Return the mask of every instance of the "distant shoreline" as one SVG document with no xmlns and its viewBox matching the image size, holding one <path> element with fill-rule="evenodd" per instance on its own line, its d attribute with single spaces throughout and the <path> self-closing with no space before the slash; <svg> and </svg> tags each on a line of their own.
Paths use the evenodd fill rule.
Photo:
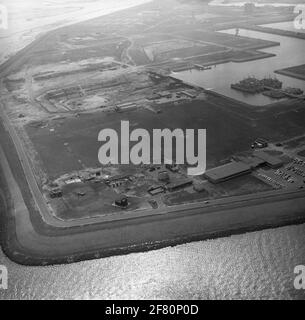
<svg viewBox="0 0 305 320">
<path fill-rule="evenodd" d="M 111 11 L 107 12 L 101 13 L 99 8 L 94 9 L 87 13 L 86 10 L 79 10 L 78 15 L 83 18 L 75 19 L 75 12 L 73 11 L 66 14 L 68 16 L 64 19 L 69 19 L 72 21 L 66 22 L 63 20 L 59 21 L 55 21 L 44 26 L 37 25 L 36 27 L 31 27 L 31 29 L 40 28 L 46 28 L 46 30 L 40 30 L 39 32 L 35 32 L 32 36 L 30 40 L 25 41 L 22 46 L 15 50 L 11 52 L 7 52 L 5 57 L 0 60 L 0 70 L 1 66 L 11 59 L 21 51 L 32 44 L 38 39 L 46 35 L 50 32 L 52 32 L 58 29 L 83 22 L 112 14 L 116 12 L 120 11 L 134 7 L 153 1 L 154 0 L 126 0 L 129 2 L 137 2 L 131 5 L 127 6 L 125 0 L 125 6 L 123 2 L 121 7 Z M 5 37 L 4 40 L 0 40 L 0 44 L 2 43 L 5 48 L 5 42 L 8 37 L 11 39 L 13 38 L 14 34 L 11 36 Z M 22 36 L 22 34 L 28 32 L 28 29 L 23 31 L 18 31 L 18 35 L 20 32 L 19 38 Z M 57 26 L 55 27 L 50 27 L 51 26 Z M 21 40 L 19 39 L 18 42 Z"/>
<path fill-rule="evenodd" d="M 289 0 L 275 0 L 271 2 L 269 1 L 271 0 L 261 1 L 254 0 L 246 1 L 241 1 L 237 0 L 237 1 L 218 0 L 214 0 L 208 3 L 212 6 L 216 6 L 231 7 L 229 6 L 236 7 L 240 7 L 247 3 L 253 3 L 258 7 L 270 6 L 277 7 L 287 7 L 296 6 L 302 4 L 303 4 L 303 0 L 299 0 L 299 2 L 291 2 L 290 4 Z"/>
</svg>

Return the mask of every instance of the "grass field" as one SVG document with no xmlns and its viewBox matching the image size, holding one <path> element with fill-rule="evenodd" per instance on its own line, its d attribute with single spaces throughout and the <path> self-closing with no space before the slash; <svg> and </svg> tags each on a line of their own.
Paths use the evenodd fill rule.
<svg viewBox="0 0 305 320">
<path fill-rule="evenodd" d="M 74 117 L 50 121 L 47 126 L 40 127 L 28 125 L 26 130 L 38 153 L 50 178 L 54 179 L 63 174 L 87 167 L 98 167 L 98 152 L 100 145 L 97 138 L 100 130 L 107 128 L 115 129 L 120 134 L 121 120 L 130 120 L 130 130 L 137 128 L 146 128 L 150 133 L 154 129 L 168 128 L 172 130 L 177 128 L 186 129 L 207 129 L 207 162 L 209 167 L 215 166 L 222 160 L 227 158 L 240 151 L 249 150 L 252 142 L 258 137 L 264 137 L 272 141 L 282 141 L 305 133 L 304 125 L 305 109 L 286 111 L 268 110 L 262 114 L 254 127 L 238 116 L 231 112 L 231 108 L 235 108 L 234 103 L 224 100 L 222 109 L 204 100 L 174 105 L 169 104 L 162 107 L 162 113 L 158 114 L 142 109 L 134 111 L 119 113 L 103 113 L 83 114 L 79 117 Z M 245 109 L 237 112 L 248 114 L 253 112 Z M 64 145 L 68 144 L 69 148 Z"/>
<path fill-rule="evenodd" d="M 154 129 L 160 128 L 161 129 L 165 128 L 174 129 L 178 128 L 185 129 L 189 128 L 198 129 L 207 129 L 207 147 L 208 157 L 207 159 L 209 166 L 214 166 L 219 161 L 230 156 L 236 152 L 247 150 L 253 140 L 259 133 L 239 119 L 224 112 L 204 101 L 194 101 L 196 102 L 182 104 L 177 106 L 165 106 L 161 114 L 155 114 L 145 110 L 138 110 L 134 112 L 103 114 L 98 113 L 94 114 L 85 114 L 78 118 L 72 118 L 50 122 L 48 126 L 43 128 L 39 127 L 27 126 L 26 130 L 41 158 L 49 177 L 53 179 L 65 173 L 83 168 L 78 160 L 86 167 L 95 167 L 99 165 L 98 160 L 98 150 L 100 145 L 97 139 L 99 131 L 106 128 L 111 128 L 116 130 L 120 133 L 121 120 L 130 120 L 131 131 L 135 128 L 144 128 L 150 132 Z M 69 151 L 64 144 L 69 144 Z M 55 130 L 51 133 L 50 128 Z M 243 134 L 247 131 L 247 135 Z"/>
</svg>

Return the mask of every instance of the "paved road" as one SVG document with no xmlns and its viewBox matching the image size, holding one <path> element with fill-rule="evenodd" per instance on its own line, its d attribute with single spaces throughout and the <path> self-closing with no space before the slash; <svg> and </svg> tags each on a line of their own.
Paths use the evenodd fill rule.
<svg viewBox="0 0 305 320">
<path fill-rule="evenodd" d="M 14 128 L 10 123 L 9 119 L 4 110 L 4 105 L 0 101 L 0 117 L 14 144 L 17 152 L 25 174 L 28 183 L 34 199 L 35 203 L 41 214 L 42 218 L 45 218 L 49 210 L 47 206 L 46 202 L 38 186 L 31 167 L 30 163 L 19 138 Z"/>
</svg>

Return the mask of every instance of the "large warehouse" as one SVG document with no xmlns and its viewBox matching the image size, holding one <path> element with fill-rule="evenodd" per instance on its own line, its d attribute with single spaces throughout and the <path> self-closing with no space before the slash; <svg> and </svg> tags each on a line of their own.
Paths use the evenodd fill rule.
<svg viewBox="0 0 305 320">
<path fill-rule="evenodd" d="M 246 174 L 251 172 L 251 167 L 245 163 L 233 161 L 229 163 L 206 171 L 205 175 L 204 175 L 206 179 L 213 183 L 218 183 Z"/>
<path fill-rule="evenodd" d="M 279 167 L 283 166 L 283 161 L 280 159 L 276 157 L 270 155 L 263 151 L 256 151 L 255 153 L 254 151 L 254 156 L 258 158 L 263 160 L 268 166 L 274 169 L 281 168 Z"/>
</svg>

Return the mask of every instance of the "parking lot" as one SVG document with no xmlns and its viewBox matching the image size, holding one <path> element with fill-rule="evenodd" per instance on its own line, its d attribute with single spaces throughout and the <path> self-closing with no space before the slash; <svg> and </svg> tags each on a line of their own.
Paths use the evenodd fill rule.
<svg viewBox="0 0 305 320">
<path fill-rule="evenodd" d="M 267 169 L 259 169 L 256 174 L 258 178 L 262 180 L 271 185 L 277 189 L 286 188 L 300 189 L 305 187 L 305 158 L 301 157 L 295 157 L 290 163 L 279 169 L 273 169 L 275 170 Z"/>
</svg>

